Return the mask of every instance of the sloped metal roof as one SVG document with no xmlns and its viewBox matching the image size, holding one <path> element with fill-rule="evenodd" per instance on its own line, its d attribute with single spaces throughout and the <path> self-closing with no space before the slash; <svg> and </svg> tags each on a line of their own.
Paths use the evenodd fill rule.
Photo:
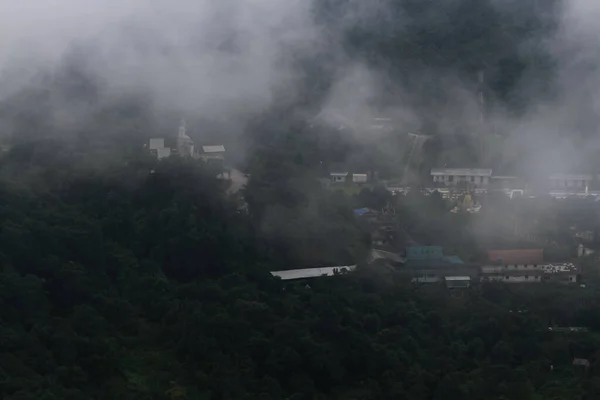
<svg viewBox="0 0 600 400">
<path fill-rule="evenodd" d="M 335 276 L 335 270 L 341 273 L 344 269 L 349 272 L 355 270 L 357 266 L 355 265 L 344 265 L 346 266 L 325 267 L 315 268 L 299 269 L 279 271 L 271 271 L 272 276 L 281 278 L 283 280 L 303 279 L 308 278 L 313 278 L 323 276 Z"/>
</svg>

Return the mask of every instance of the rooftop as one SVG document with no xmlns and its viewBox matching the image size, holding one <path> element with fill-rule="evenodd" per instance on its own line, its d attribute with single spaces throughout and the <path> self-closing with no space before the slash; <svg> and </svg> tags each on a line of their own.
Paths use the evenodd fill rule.
<svg viewBox="0 0 600 400">
<path fill-rule="evenodd" d="M 470 276 L 446 276 L 445 279 L 447 281 L 460 281 L 471 280 Z"/>
<path fill-rule="evenodd" d="M 494 250 L 488 251 L 488 257 L 489 261 L 503 265 L 514 264 L 539 264 L 543 263 L 543 249 L 527 249 L 523 250 Z"/>
<path fill-rule="evenodd" d="M 330 176 L 338 176 L 345 177 L 350 173 L 346 172 L 332 172 L 331 171 Z"/>
<path fill-rule="evenodd" d="M 488 177 L 492 175 L 492 169 L 478 169 L 458 168 L 454 169 L 442 168 L 441 168 L 431 170 L 431 175 L 435 176 L 439 175 L 444 176 L 444 175 L 457 176 L 486 176 Z"/>
<path fill-rule="evenodd" d="M 225 147 L 222 145 L 213 145 L 209 146 L 202 146 L 202 151 L 205 153 L 212 153 L 225 152 Z"/>
<path fill-rule="evenodd" d="M 277 271 L 271 271 L 272 276 L 281 278 L 283 280 L 303 279 L 308 278 L 313 278 L 323 276 L 332 276 L 336 274 L 336 269 L 339 274 L 339 272 L 348 271 L 352 271 L 356 269 L 356 265 L 351 265 L 347 266 L 326 267 L 314 268 L 300 269 Z"/>
</svg>

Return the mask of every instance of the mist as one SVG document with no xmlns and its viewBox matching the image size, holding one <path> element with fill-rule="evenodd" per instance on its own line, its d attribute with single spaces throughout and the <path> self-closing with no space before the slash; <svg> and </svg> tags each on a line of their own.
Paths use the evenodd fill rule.
<svg viewBox="0 0 600 400">
<path fill-rule="evenodd" d="M 600 147 L 597 139 L 599 75 L 597 65 L 599 31 L 594 22 L 599 10 L 591 1 L 577 0 L 534 11 L 546 25 L 522 35 L 514 50 L 530 63 L 507 97 L 521 103 L 518 113 L 505 107 L 506 100 L 486 91 L 483 124 L 478 87 L 478 71 L 484 71 L 486 84 L 495 85 L 503 54 L 488 54 L 483 43 L 480 64 L 457 68 L 460 57 L 448 49 L 428 49 L 428 36 L 443 37 L 449 32 L 429 30 L 439 25 L 455 27 L 447 22 L 464 12 L 462 3 L 449 1 L 410 15 L 394 8 L 390 1 L 380 1 L 367 7 L 359 2 L 350 2 L 332 11 L 329 2 L 319 2 L 319 12 L 315 14 L 315 3 L 295 0 L 283 4 L 274 0 L 232 1 L 185 1 L 174 4 L 165 0 L 83 1 L 65 0 L 30 1 L 0 3 L 0 102 L 25 89 L 45 84 L 43 77 L 61 72 L 67 62 L 75 62 L 94 78 L 98 90 L 96 104 L 67 104 L 60 98 L 53 105 L 56 120 L 66 125 L 69 119 L 84 119 L 96 105 L 131 95 L 147 98 L 156 114 L 191 116 L 219 123 L 223 130 L 240 134 L 249 118 L 285 101 L 293 104 L 300 96 L 311 96 L 311 89 L 303 87 L 308 73 L 301 63 L 306 60 L 329 73 L 312 79 L 324 94 L 314 101 L 317 109 L 309 118 L 317 115 L 333 128 L 340 128 L 340 118 L 353 127 L 344 133 L 347 140 L 373 147 L 392 164 L 402 150 L 389 146 L 388 136 L 369 128 L 374 118 L 391 118 L 395 135 L 413 132 L 437 135 L 443 149 L 452 149 L 456 156 L 437 155 L 440 166 L 460 160 L 461 166 L 496 167 L 498 154 L 511 154 L 520 168 L 538 173 L 587 169 L 581 158 L 590 159 Z M 369 45 L 351 44 L 347 37 L 354 32 L 372 32 L 400 43 L 402 49 L 387 62 L 373 56 Z M 500 15 L 508 20 L 517 19 L 517 30 L 529 26 L 518 19 L 528 18 L 532 4 L 496 1 L 478 5 L 481 15 Z M 476 19 L 471 22 L 474 35 L 488 33 Z M 536 59 L 550 58 L 547 76 Z M 468 137 L 468 146 L 457 145 L 456 136 Z M 500 32 L 488 40 L 502 40 Z M 423 35 L 409 35 L 423 29 Z"/>
<path fill-rule="evenodd" d="M 27 0 L 19 3 L 3 2 L 0 6 L 0 100 L 33 83 L 42 74 L 55 71 L 63 66 L 66 57 L 77 58 L 101 85 L 102 95 L 109 98 L 131 93 L 139 93 L 149 96 L 157 109 L 194 114 L 200 117 L 223 118 L 259 111 L 270 105 L 276 92 L 291 88 L 297 76 L 292 64 L 296 55 L 314 48 L 316 33 L 310 18 L 310 3 L 293 0 L 284 4 L 273 0 L 256 0 L 240 3 L 229 1 L 186 1 L 174 3 L 163 0 L 145 1 L 137 0 L 81 1 L 65 0 L 43 1 Z"/>
</svg>

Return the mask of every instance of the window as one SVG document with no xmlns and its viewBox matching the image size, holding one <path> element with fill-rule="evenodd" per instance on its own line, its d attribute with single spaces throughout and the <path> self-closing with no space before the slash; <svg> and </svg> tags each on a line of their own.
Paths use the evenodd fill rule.
<svg viewBox="0 0 600 400">
<path fill-rule="evenodd" d="M 509 280 L 509 276 L 505 276 L 505 280 Z"/>
<path fill-rule="evenodd" d="M 534 264 L 533 267 L 536 268 L 539 266 L 536 264 Z"/>
<path fill-rule="evenodd" d="M 448 179 L 449 182 L 453 182 L 454 178 L 453 176 L 449 176 Z"/>
<path fill-rule="evenodd" d="M 525 275 L 525 279 L 528 280 L 529 278 L 529 276 L 527 275 Z"/>
</svg>

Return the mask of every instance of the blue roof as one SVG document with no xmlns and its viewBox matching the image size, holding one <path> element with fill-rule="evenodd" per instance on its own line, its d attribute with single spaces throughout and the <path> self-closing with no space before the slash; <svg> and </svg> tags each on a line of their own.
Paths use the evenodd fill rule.
<svg viewBox="0 0 600 400">
<path fill-rule="evenodd" d="M 358 209 L 354 209 L 353 211 L 355 215 L 359 216 L 371 213 L 377 214 L 377 211 L 367 208 L 360 208 Z"/>
<path fill-rule="evenodd" d="M 445 256 L 444 258 L 448 261 L 454 264 L 464 264 L 464 263 L 458 256 L 452 255 L 454 256 Z"/>
</svg>

